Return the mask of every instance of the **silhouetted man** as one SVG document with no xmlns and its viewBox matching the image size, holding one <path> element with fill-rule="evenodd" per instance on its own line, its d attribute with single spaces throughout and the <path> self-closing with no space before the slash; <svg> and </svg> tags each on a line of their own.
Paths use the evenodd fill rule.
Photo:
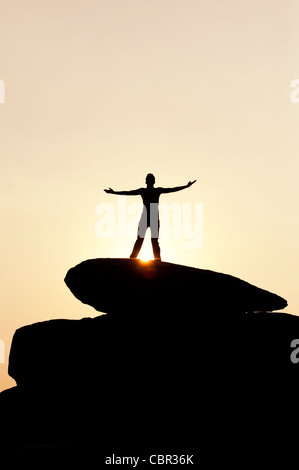
<svg viewBox="0 0 299 470">
<path fill-rule="evenodd" d="M 115 191 L 111 188 L 103 190 L 108 194 L 125 195 L 141 195 L 143 202 L 143 210 L 138 227 L 138 232 L 137 239 L 134 245 L 130 258 L 137 258 L 139 252 L 143 243 L 147 228 L 151 228 L 151 240 L 154 256 L 154 258 L 159 260 L 161 259 L 160 252 L 160 247 L 158 242 L 159 232 L 159 216 L 158 207 L 160 194 L 164 194 L 179 191 L 188 188 L 197 181 L 189 181 L 187 185 L 170 188 L 154 188 L 155 178 L 153 174 L 149 173 L 146 177 L 146 181 L 147 187 L 134 190 L 124 191 Z"/>
</svg>

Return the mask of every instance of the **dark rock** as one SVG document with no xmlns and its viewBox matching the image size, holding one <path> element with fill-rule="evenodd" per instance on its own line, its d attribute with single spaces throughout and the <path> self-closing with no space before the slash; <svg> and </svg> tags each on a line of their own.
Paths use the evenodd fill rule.
<svg viewBox="0 0 299 470">
<path fill-rule="evenodd" d="M 121 314 L 124 310 L 141 314 L 146 312 L 154 314 L 163 311 L 164 314 L 184 311 L 185 315 L 211 312 L 224 311 L 241 313 L 259 311 L 271 311 L 285 308 L 287 304 L 285 299 L 230 275 L 169 263 L 154 261 L 145 263 L 139 260 L 129 259 L 95 259 L 85 261 L 69 270 L 66 276 L 65 281 L 72 293 L 82 302 L 93 306 L 96 310 L 108 313 Z"/>
<path fill-rule="evenodd" d="M 233 439 L 239 445 L 250 436 L 250 429 L 259 423 L 259 429 L 254 430 L 256 439 L 261 429 L 269 435 L 283 433 L 282 421 L 288 416 L 288 403 L 295 403 L 298 386 L 298 366 L 290 361 L 290 342 L 299 335 L 299 317 L 277 313 L 260 313 L 209 322 L 191 315 L 170 321 L 162 316 L 145 317 L 137 323 L 133 317 L 107 315 L 79 320 L 56 320 L 30 325 L 17 330 L 13 339 L 9 363 L 9 373 L 17 382 L 17 387 L 0 395 L 1 418 L 6 440 L 18 446 L 55 442 L 67 444 L 101 442 L 105 449 L 112 445 L 139 448 L 173 446 L 177 448 L 204 448 L 216 440 L 215 433 L 221 435 L 220 441 Z M 198 435 L 202 436 L 198 445 Z"/>
<path fill-rule="evenodd" d="M 198 466 L 207 458 L 218 463 L 232 462 L 238 451 L 261 461 L 261 451 L 270 445 L 279 448 L 289 426 L 288 417 L 296 424 L 298 419 L 297 400 L 299 365 L 290 360 L 292 339 L 299 338 L 299 318 L 285 313 L 244 313 L 245 305 L 271 307 L 284 304 L 283 299 L 229 276 L 158 262 L 145 265 L 133 260 L 91 260 L 68 272 L 67 282 L 80 298 L 108 307 L 110 298 L 112 314 L 78 320 L 52 320 L 22 327 L 14 333 L 9 360 L 9 373 L 17 381 L 17 386 L 0 394 L 0 410 L 1 416 L 0 445 L 17 449 L 41 448 L 51 445 L 70 447 L 73 456 L 78 447 L 85 449 L 84 457 L 94 448 L 99 468 L 103 457 L 116 452 L 122 455 L 149 455 L 153 453 L 198 453 Z M 170 317 L 167 313 L 174 304 L 173 297 L 180 299 L 180 308 L 186 294 L 186 307 Z M 219 294 L 226 308 L 217 311 L 220 300 L 214 299 Z M 230 316 L 228 308 L 230 302 L 235 308 Z M 122 307 L 120 316 L 115 314 L 117 306 Z M 220 283 L 227 283 L 228 294 Z M 140 300 L 145 296 L 146 306 Z M 133 297 L 136 305 L 132 312 Z M 206 301 L 209 309 L 203 310 Z M 230 290 L 235 285 L 234 296 Z"/>
</svg>

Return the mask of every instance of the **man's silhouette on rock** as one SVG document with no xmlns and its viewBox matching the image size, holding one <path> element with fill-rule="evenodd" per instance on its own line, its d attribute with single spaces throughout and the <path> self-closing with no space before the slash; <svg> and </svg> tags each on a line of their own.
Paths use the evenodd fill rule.
<svg viewBox="0 0 299 470">
<path fill-rule="evenodd" d="M 196 180 L 187 182 L 188 184 L 171 188 L 154 187 L 155 181 L 154 174 L 148 173 L 145 180 L 147 187 L 134 190 L 124 191 L 115 191 L 111 188 L 103 190 L 108 194 L 125 195 L 141 195 L 143 202 L 143 211 L 139 222 L 138 229 L 137 239 L 134 245 L 130 258 L 137 258 L 138 255 L 144 240 L 145 235 L 147 228 L 151 228 L 151 241 L 155 260 L 161 260 L 160 247 L 158 242 L 159 232 L 159 214 L 158 207 L 160 194 L 164 194 L 179 191 L 187 188 L 196 182 Z"/>
</svg>

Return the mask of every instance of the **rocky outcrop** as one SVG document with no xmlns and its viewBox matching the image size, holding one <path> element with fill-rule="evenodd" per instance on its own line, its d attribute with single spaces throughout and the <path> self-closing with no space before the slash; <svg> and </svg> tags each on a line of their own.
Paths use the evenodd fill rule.
<svg viewBox="0 0 299 470">
<path fill-rule="evenodd" d="M 119 314 L 123 311 L 138 312 L 150 312 L 154 314 L 161 311 L 165 314 L 184 311 L 185 315 L 211 312 L 224 311 L 241 313 L 259 311 L 271 311 L 285 308 L 287 304 L 285 299 L 230 275 L 169 263 L 154 261 L 145 263 L 134 259 L 91 259 L 83 262 L 68 271 L 65 281 L 70 290 L 81 302 L 91 305 L 98 311 Z"/>
<path fill-rule="evenodd" d="M 77 320 L 52 320 L 22 327 L 14 333 L 9 360 L 9 373 L 17 381 L 17 387 L 0 394 L 1 429 L 0 444 L 10 448 L 35 448 L 46 444 L 71 446 L 72 451 L 83 446 L 96 449 L 97 457 L 117 451 L 124 455 L 139 452 L 177 453 L 198 452 L 201 461 L 216 454 L 224 462 L 224 455 L 233 446 L 233 452 L 242 451 L 246 458 L 252 454 L 253 441 L 256 450 L 267 441 L 273 445 L 285 436 L 290 412 L 295 423 L 297 418 L 296 403 L 298 386 L 299 366 L 290 360 L 292 339 L 299 338 L 299 318 L 285 313 L 243 313 L 248 310 L 282 308 L 286 303 L 283 299 L 230 276 L 158 262 L 143 264 L 135 260 L 90 260 L 69 271 L 66 277 L 67 284 L 79 299 L 109 312 L 105 315 Z M 230 315 L 229 301 L 233 307 Z"/>
</svg>

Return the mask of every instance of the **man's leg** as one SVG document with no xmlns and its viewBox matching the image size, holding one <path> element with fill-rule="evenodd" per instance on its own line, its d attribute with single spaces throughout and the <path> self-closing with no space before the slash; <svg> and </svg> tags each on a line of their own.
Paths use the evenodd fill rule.
<svg viewBox="0 0 299 470">
<path fill-rule="evenodd" d="M 144 208 L 138 227 L 137 239 L 134 245 L 133 250 L 130 256 L 130 258 L 137 258 L 137 257 L 142 246 L 147 228 L 146 217 L 146 209 Z"/>
<path fill-rule="evenodd" d="M 151 226 L 151 240 L 154 257 L 156 259 L 161 260 L 160 249 L 160 247 L 158 241 L 159 231 L 160 225 L 159 218 L 154 229 Z"/>
<path fill-rule="evenodd" d="M 151 241 L 153 250 L 154 258 L 160 260 L 161 260 L 160 249 L 159 243 L 158 242 L 158 238 L 151 238 Z"/>
<path fill-rule="evenodd" d="M 132 253 L 131 252 L 130 258 L 137 258 L 138 255 L 144 240 L 144 238 L 137 236 L 136 242 L 135 242 Z"/>
</svg>

